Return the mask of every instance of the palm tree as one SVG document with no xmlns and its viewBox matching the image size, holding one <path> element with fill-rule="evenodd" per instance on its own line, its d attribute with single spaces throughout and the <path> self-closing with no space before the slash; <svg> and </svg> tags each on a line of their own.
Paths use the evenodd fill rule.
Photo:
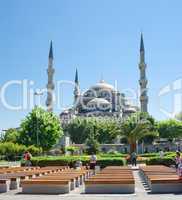
<svg viewBox="0 0 182 200">
<path fill-rule="evenodd" d="M 145 138 L 147 136 L 158 136 L 158 132 L 156 130 L 156 125 L 155 121 L 151 116 L 146 113 L 142 113 L 141 112 L 133 114 L 131 116 L 127 118 L 122 122 L 120 127 L 121 131 L 121 136 L 126 138 L 127 139 L 130 146 L 130 153 L 135 152 L 136 150 L 136 142 L 141 139 Z"/>
</svg>

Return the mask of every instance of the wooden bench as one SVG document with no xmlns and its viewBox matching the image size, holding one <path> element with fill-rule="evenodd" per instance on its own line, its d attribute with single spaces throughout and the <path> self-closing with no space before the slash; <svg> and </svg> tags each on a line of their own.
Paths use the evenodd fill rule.
<svg viewBox="0 0 182 200">
<path fill-rule="evenodd" d="M 126 194 L 133 193 L 134 193 L 134 188 L 135 182 L 134 184 L 134 179 L 105 179 L 103 180 L 99 178 L 100 179 L 93 179 L 86 181 L 85 182 L 85 193 L 94 194 L 123 194 L 128 193 Z"/>
<path fill-rule="evenodd" d="M 84 175 L 88 172 L 85 170 L 68 170 L 70 169 L 59 172 L 61 171 L 59 171 L 55 173 L 45 175 L 28 180 L 21 181 L 22 188 L 22 192 L 25 193 L 33 193 L 38 194 L 36 193 L 42 194 L 40 193 L 49 194 L 58 194 L 67 193 L 71 190 L 76 189 L 74 188 L 80 186 L 80 184 L 83 184 L 83 179 Z M 40 191 L 39 189 L 40 187 Z"/>
<path fill-rule="evenodd" d="M 135 191 L 135 183 L 132 171 L 126 167 L 118 167 L 114 166 L 116 167 L 108 167 L 104 169 L 100 172 L 94 176 L 85 181 L 85 193 L 96 194 L 107 194 L 105 193 L 114 194 L 123 194 L 127 193 L 127 194 L 136 192 Z"/>
<path fill-rule="evenodd" d="M 151 193 L 182 193 L 182 179 L 180 179 L 175 170 L 165 166 L 145 166 L 147 167 L 143 167 L 140 169 L 140 173 L 142 178 L 146 183 L 151 191 Z"/>
<path fill-rule="evenodd" d="M 39 177 L 40 175 L 44 175 L 49 173 L 49 170 L 30 170 L 32 171 L 27 170 L 25 171 L 18 171 L 17 173 L 17 171 L 9 173 L 0 174 L 0 178 L 1 180 L 6 179 L 8 179 L 10 182 L 10 187 L 8 187 L 12 190 L 13 189 L 19 189 L 20 185 L 21 187 L 20 181 L 23 180 L 29 179 L 35 177 Z"/>
<path fill-rule="evenodd" d="M 33 180 L 28 180 L 22 181 L 22 193 L 27 194 L 62 194 L 69 193 L 70 191 L 70 184 L 71 184 L 69 180 L 46 180 L 40 179 L 42 180 L 36 179 L 31 179 Z"/>
<path fill-rule="evenodd" d="M 76 186 L 77 187 L 78 187 L 82 184 L 84 183 L 80 183 L 80 176 L 78 175 L 68 174 L 70 175 L 66 174 L 67 175 L 63 174 L 64 175 L 58 174 L 59 175 L 55 174 L 53 175 L 44 176 L 40 177 L 34 179 L 39 180 L 69 180 L 71 182 L 70 186 L 70 190 L 74 190 Z"/>
</svg>

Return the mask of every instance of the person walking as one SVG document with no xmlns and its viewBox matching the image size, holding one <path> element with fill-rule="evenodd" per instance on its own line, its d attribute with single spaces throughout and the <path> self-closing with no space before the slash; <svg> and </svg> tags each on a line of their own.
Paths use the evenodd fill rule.
<svg viewBox="0 0 182 200">
<path fill-rule="evenodd" d="M 25 165 L 26 167 L 30 167 L 32 165 L 31 161 L 32 155 L 31 156 L 30 152 L 26 151 L 23 157 L 23 158 L 25 161 Z"/>
<path fill-rule="evenodd" d="M 164 151 L 161 149 L 160 148 L 159 155 L 160 159 L 163 159 L 164 157 Z"/>
<path fill-rule="evenodd" d="M 90 158 L 90 169 L 96 170 L 95 169 L 95 168 L 97 161 L 97 156 L 94 154 L 92 154 Z"/>
<path fill-rule="evenodd" d="M 76 161 L 75 165 L 75 169 L 80 170 L 82 166 L 82 162 L 81 159 L 80 159 Z"/>
<path fill-rule="evenodd" d="M 137 156 L 136 152 L 132 152 L 131 157 L 131 162 L 132 166 L 136 166 L 137 164 Z"/>
<path fill-rule="evenodd" d="M 182 159 L 180 159 L 180 163 L 178 164 L 178 168 L 177 173 L 178 171 L 178 176 L 179 176 L 181 180 L 182 178 Z"/>
<path fill-rule="evenodd" d="M 175 167 L 177 171 L 178 169 L 178 167 L 181 162 L 182 158 L 181 159 L 181 155 L 179 151 L 176 151 L 175 162 Z"/>
</svg>

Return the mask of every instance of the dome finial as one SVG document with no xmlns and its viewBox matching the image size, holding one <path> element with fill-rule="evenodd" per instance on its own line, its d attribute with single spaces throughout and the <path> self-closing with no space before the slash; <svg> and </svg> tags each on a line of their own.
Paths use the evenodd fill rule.
<svg viewBox="0 0 182 200">
<path fill-rule="evenodd" d="M 103 78 L 103 73 L 101 73 L 100 83 L 104 83 L 105 82 Z"/>
</svg>

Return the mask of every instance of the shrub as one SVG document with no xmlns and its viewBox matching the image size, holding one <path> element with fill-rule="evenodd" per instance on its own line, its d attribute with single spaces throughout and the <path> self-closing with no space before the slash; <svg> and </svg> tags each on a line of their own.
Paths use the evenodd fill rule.
<svg viewBox="0 0 182 200">
<path fill-rule="evenodd" d="M 36 156 L 41 154 L 42 152 L 42 148 L 39 148 L 33 145 L 29 146 L 26 150 L 28 151 L 33 155 L 31 156 Z"/>
<path fill-rule="evenodd" d="M 51 156 L 47 157 L 33 157 L 32 160 L 32 165 L 36 166 L 37 165 L 41 167 L 46 166 L 64 166 L 73 165 L 73 163 L 80 159 L 81 160 L 83 164 L 83 165 L 87 163 L 88 161 L 89 163 L 89 158 L 87 157 L 81 157 L 81 159 L 80 158 L 79 156 Z"/>
<path fill-rule="evenodd" d="M 66 165 L 72 166 L 77 160 L 81 160 L 83 164 L 84 165 L 88 163 L 89 163 L 89 156 L 65 156 L 55 157 L 51 156 L 49 157 L 33 157 L 32 159 L 32 163 L 34 166 L 38 166 L 37 165 L 41 167 L 46 166 L 62 166 Z M 116 157 L 108 158 L 110 157 L 103 158 L 98 156 L 98 160 L 97 162 L 102 168 L 108 166 L 120 166 L 125 165 L 125 160 L 121 158 Z"/>
<path fill-rule="evenodd" d="M 79 147 L 72 146 L 68 146 L 67 148 L 66 146 L 66 150 L 71 153 L 72 156 L 77 150 L 78 152 L 79 148 Z"/>
<path fill-rule="evenodd" d="M 146 158 L 150 157 L 154 157 L 159 156 L 159 153 L 144 153 L 146 154 L 141 154 L 138 156 L 142 157 L 146 157 Z"/>
<path fill-rule="evenodd" d="M 105 157 L 111 157 L 109 158 L 115 157 L 119 157 L 123 158 L 127 157 L 127 154 L 117 153 L 113 152 L 115 153 L 109 153 L 111 152 L 107 153 L 104 153 L 106 154 L 100 153 L 99 156 L 104 158 Z"/>
<path fill-rule="evenodd" d="M 151 158 L 147 160 L 146 159 L 146 164 L 149 165 L 163 165 L 170 166 L 175 164 L 174 158 L 172 157 L 166 157 L 162 158 L 158 157 L 153 157 L 155 158 Z"/>
<path fill-rule="evenodd" d="M 3 155 L 4 155 L 6 160 L 14 160 L 21 159 L 22 155 L 26 149 L 26 146 L 17 144 L 15 142 L 15 144 L 10 142 L 6 142 L 4 143 L 0 143 L 0 154 Z"/>
<path fill-rule="evenodd" d="M 116 157 L 111 158 L 107 157 L 109 158 L 104 158 L 98 159 L 97 164 L 101 166 L 101 168 L 103 168 L 109 166 L 122 166 L 126 164 L 125 159 L 118 158 Z"/>
</svg>

